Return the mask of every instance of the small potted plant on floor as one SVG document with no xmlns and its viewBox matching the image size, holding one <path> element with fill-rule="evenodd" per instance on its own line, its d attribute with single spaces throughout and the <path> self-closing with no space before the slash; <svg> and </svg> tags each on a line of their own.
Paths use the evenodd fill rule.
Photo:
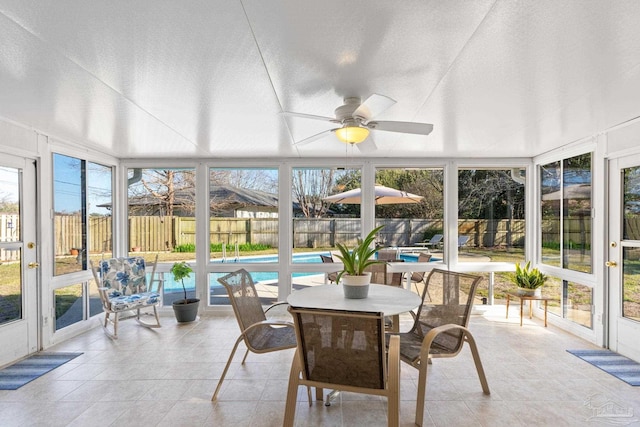
<svg viewBox="0 0 640 427">
<path fill-rule="evenodd" d="M 339 272 L 336 281 L 341 282 L 344 288 L 345 297 L 355 299 L 367 297 L 371 274 L 372 273 L 364 271 L 369 266 L 380 262 L 372 258 L 379 249 L 371 247 L 375 239 L 376 235 L 384 226 L 379 226 L 371 231 L 364 239 L 358 239 L 358 244 L 351 251 L 344 245 L 337 243 L 336 245 L 340 252 L 337 256 L 343 263 L 343 270 Z"/>
<path fill-rule="evenodd" d="M 542 273 L 538 268 L 530 269 L 530 260 L 522 267 L 519 262 L 515 264 L 516 271 L 510 275 L 511 280 L 518 288 L 519 294 L 523 296 L 541 296 L 541 288 L 547 280 L 547 276 Z"/>
<path fill-rule="evenodd" d="M 182 285 L 184 294 L 184 299 L 174 301 L 172 304 L 175 316 L 178 322 L 190 322 L 196 320 L 199 303 L 199 299 L 195 298 L 187 298 L 187 293 L 184 281 L 185 278 L 189 278 L 191 273 L 193 272 L 192 268 L 185 262 L 175 262 L 170 271 L 172 274 L 175 281 L 179 281 Z"/>
</svg>

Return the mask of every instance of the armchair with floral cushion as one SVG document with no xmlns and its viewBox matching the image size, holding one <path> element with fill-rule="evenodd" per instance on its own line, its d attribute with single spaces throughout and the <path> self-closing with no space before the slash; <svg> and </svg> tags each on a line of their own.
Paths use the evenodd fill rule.
<svg viewBox="0 0 640 427">
<path fill-rule="evenodd" d="M 161 326 L 156 308 L 161 304 L 161 299 L 163 288 L 163 279 L 161 273 L 156 279 L 155 274 L 157 259 L 157 255 L 153 263 L 147 263 L 143 257 L 125 257 L 100 260 L 95 266 L 93 261 L 90 261 L 91 269 L 95 279 L 105 315 L 103 327 L 108 336 L 114 339 L 118 339 L 118 325 L 121 314 L 135 310 L 135 317 L 140 325 L 150 328 L 157 328 Z M 152 308 L 156 323 L 148 323 L 141 320 L 141 309 Z M 147 282 L 148 266 L 152 267 L 150 278 Z"/>
</svg>

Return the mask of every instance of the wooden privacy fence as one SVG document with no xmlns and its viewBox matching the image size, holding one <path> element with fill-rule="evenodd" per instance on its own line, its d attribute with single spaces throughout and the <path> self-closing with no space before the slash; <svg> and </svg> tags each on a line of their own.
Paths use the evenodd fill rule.
<svg viewBox="0 0 640 427">
<path fill-rule="evenodd" d="M 195 217 L 137 216 L 129 218 L 129 250 L 166 251 L 184 244 L 195 244 Z M 334 247 L 337 242 L 353 246 L 360 235 L 360 219 L 348 218 L 293 218 L 293 243 L 295 248 Z M 210 218 L 210 243 L 241 244 L 245 243 L 262 244 L 278 248 L 278 219 L 220 218 Z M 468 247 L 524 246 L 525 225 L 524 220 L 472 220 L 459 220 L 459 234 L 470 237 Z M 443 221 L 439 219 L 377 219 L 376 224 L 385 226 L 378 236 L 377 243 L 386 246 L 413 246 L 443 229 Z M 70 254 L 73 249 L 82 250 L 82 226 L 79 215 L 55 215 L 54 226 L 56 255 Z M 112 252 L 111 217 L 90 217 L 87 241 L 90 253 Z M 554 235 L 544 226 L 543 237 Z M 590 229 L 588 225 L 583 237 L 590 239 Z"/>
<path fill-rule="evenodd" d="M 129 249 L 138 248 L 143 251 L 159 251 L 170 250 L 178 245 L 190 243 L 195 245 L 195 218 L 186 217 L 137 216 L 129 218 Z M 336 242 L 353 245 L 360 235 L 360 220 L 351 218 L 293 218 L 294 247 L 334 247 Z M 241 244 L 245 243 L 264 244 L 274 247 L 278 247 L 278 219 L 211 218 L 210 223 L 210 243 Z M 485 247 L 506 246 L 524 246 L 525 220 L 496 220 L 468 219 L 458 221 L 459 234 L 471 237 L 467 246 Z M 443 230 L 443 221 L 426 219 L 377 219 L 376 224 L 385 226 L 378 236 L 378 243 L 385 246 L 412 246 L 429 238 L 434 230 Z M 54 220 L 55 255 L 71 254 L 73 249 L 82 250 L 82 224 L 80 215 L 55 215 Z M 90 253 L 112 252 L 112 217 L 90 217 L 87 240 Z M 565 218 L 563 222 L 564 242 L 583 246 L 591 244 L 591 221 L 586 218 Z M 0 214 L 0 242 L 19 241 L 19 214 Z M 555 243 L 559 245 L 561 219 L 542 220 L 542 244 Z M 640 218 L 625 218 L 625 229 L 631 238 L 640 239 Z M 0 260 L 17 260 L 18 252 L 2 250 Z"/>
<path fill-rule="evenodd" d="M 542 220 L 541 231 L 542 229 L 542 244 L 552 244 L 560 242 L 561 222 L 563 223 L 562 233 L 564 234 L 564 244 L 567 246 L 579 246 L 584 249 L 591 246 L 591 231 L 592 221 L 587 217 L 580 217 L 576 218 L 567 218 L 563 219 L 559 218 Z M 625 226 L 628 229 L 637 229 L 640 225 L 640 218 L 630 218 L 625 220 Z"/>
</svg>

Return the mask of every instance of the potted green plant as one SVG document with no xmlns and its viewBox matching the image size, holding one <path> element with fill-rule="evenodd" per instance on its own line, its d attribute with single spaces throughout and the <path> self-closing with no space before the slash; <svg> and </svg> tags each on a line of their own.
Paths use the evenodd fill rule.
<svg viewBox="0 0 640 427">
<path fill-rule="evenodd" d="M 170 271 L 172 274 L 175 281 L 179 281 L 182 285 L 184 294 L 184 299 L 174 301 L 172 305 L 177 322 L 190 322 L 196 319 L 200 300 L 196 298 L 187 298 L 187 293 L 184 281 L 185 278 L 189 278 L 193 271 L 189 264 L 185 262 L 175 262 Z"/>
<path fill-rule="evenodd" d="M 358 243 L 351 251 L 344 245 L 337 243 L 336 245 L 341 254 L 336 254 L 337 258 L 341 260 L 343 264 L 343 270 L 338 273 L 335 283 L 342 282 L 346 298 L 366 298 L 371 276 L 371 272 L 365 272 L 366 268 L 373 264 L 379 263 L 379 261 L 372 259 L 378 250 L 378 248 L 372 247 L 376 234 L 385 226 L 379 226 L 374 229 L 363 239 L 358 239 Z"/>
<path fill-rule="evenodd" d="M 516 269 L 515 273 L 511 273 L 510 277 L 512 281 L 518 288 L 519 293 L 524 296 L 541 296 L 541 288 L 547 280 L 547 276 L 542 273 L 538 268 L 531 269 L 530 266 L 531 262 L 529 261 L 523 266 L 519 263 L 515 264 Z"/>
</svg>

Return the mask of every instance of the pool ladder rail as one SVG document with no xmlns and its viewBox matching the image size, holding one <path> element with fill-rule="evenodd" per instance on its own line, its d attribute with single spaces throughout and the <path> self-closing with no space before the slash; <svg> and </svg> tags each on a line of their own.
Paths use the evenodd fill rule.
<svg viewBox="0 0 640 427">
<path fill-rule="evenodd" d="M 232 261 L 238 263 L 239 259 L 239 245 L 237 241 L 235 242 L 234 255 L 234 261 Z M 224 263 L 227 261 L 226 248 L 226 244 L 222 244 L 222 263 Z"/>
</svg>

